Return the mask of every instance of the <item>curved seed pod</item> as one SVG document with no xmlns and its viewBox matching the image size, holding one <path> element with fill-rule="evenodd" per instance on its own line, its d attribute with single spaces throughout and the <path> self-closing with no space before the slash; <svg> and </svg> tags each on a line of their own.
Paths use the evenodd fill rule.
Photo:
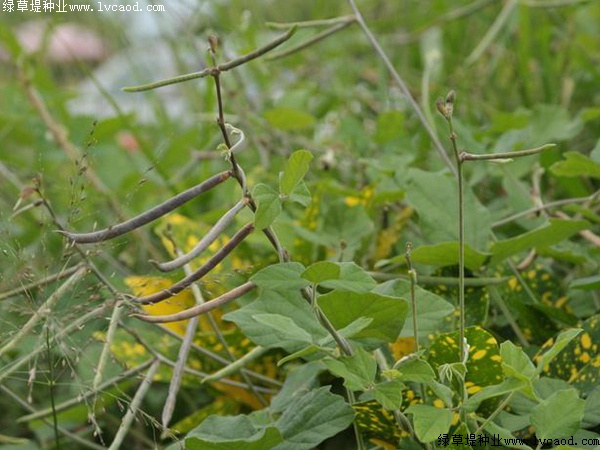
<svg viewBox="0 0 600 450">
<path fill-rule="evenodd" d="M 205 251 L 218 237 L 233 220 L 239 211 L 241 211 L 248 201 L 246 197 L 240 201 L 219 219 L 206 235 L 201 239 L 191 251 L 176 258 L 168 262 L 162 263 L 151 261 L 158 269 L 164 272 L 172 271 L 185 265 Z"/>
<path fill-rule="evenodd" d="M 137 303 L 144 304 L 154 304 L 176 295 L 207 274 L 217 265 L 246 237 L 254 230 L 254 226 L 251 221 L 241 229 L 205 264 L 193 273 L 168 288 L 153 294 L 144 297 L 134 298 L 132 300 Z"/>
<path fill-rule="evenodd" d="M 119 224 L 95 232 L 85 233 L 72 233 L 64 231 L 58 231 L 72 241 L 79 244 L 96 243 L 111 239 L 131 231 L 155 220 L 184 204 L 201 194 L 215 187 L 226 180 L 232 175 L 232 171 L 224 171 L 189 189 L 135 217 Z"/>
<path fill-rule="evenodd" d="M 246 282 L 246 283 L 214 299 L 207 302 L 177 313 L 169 315 L 155 316 L 144 314 L 133 314 L 132 316 L 147 322 L 158 323 L 168 323 L 188 319 L 208 312 L 224 305 L 240 297 L 257 286 L 252 282 Z"/>
</svg>

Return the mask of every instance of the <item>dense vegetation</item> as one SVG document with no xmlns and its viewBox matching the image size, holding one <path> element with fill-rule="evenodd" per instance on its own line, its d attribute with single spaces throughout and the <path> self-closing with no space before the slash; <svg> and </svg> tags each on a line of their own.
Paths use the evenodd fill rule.
<svg viewBox="0 0 600 450">
<path fill-rule="evenodd" d="M 17 40 L 18 30 L 36 14 L 0 15 L 0 39 L 5 55 L 0 76 L 0 250 L 0 449 L 94 448 L 289 449 L 455 448 L 600 448 L 600 251 L 600 106 L 600 3 L 574 0 L 360 1 L 364 23 L 353 2 L 250 2 L 232 0 L 192 5 L 181 30 L 169 21 L 155 37 L 127 35 L 127 15 L 45 14 L 53 26 L 74 19 L 101 34 L 119 59 L 108 68 L 52 62 L 45 50 L 27 54 Z M 140 227 L 114 225 L 141 214 Z"/>
</svg>

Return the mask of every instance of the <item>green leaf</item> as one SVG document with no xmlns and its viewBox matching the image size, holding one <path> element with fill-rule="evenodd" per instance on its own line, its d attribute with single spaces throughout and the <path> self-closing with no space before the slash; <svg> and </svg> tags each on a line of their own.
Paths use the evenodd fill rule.
<svg viewBox="0 0 600 450">
<path fill-rule="evenodd" d="M 399 361 L 394 367 L 398 374 L 394 377 L 402 381 L 407 381 L 425 383 L 435 379 L 435 372 L 428 362 L 419 358 L 414 358 L 404 361 Z"/>
<path fill-rule="evenodd" d="M 312 344 L 312 336 L 307 332 L 295 324 L 295 323 L 291 318 L 276 314 L 257 314 L 253 316 L 256 321 L 271 328 L 275 336 L 283 341 L 289 341 L 293 342 L 296 341 L 300 344 L 305 343 Z"/>
<path fill-rule="evenodd" d="M 414 249 L 411 253 L 411 258 L 413 262 L 430 265 L 443 266 L 450 266 L 458 264 L 459 242 L 445 242 L 434 245 L 424 245 Z M 475 250 L 468 245 L 465 245 L 465 267 L 473 271 L 477 270 L 483 265 L 490 254 L 486 253 L 482 253 Z"/>
<path fill-rule="evenodd" d="M 313 264 L 306 269 L 300 276 L 305 279 L 314 284 L 322 283 L 320 282 L 331 279 L 339 279 L 340 275 L 340 266 L 335 263 L 327 261 L 321 261 Z"/>
<path fill-rule="evenodd" d="M 521 348 L 509 341 L 505 341 L 500 346 L 500 354 L 502 357 L 502 368 L 506 376 L 515 378 L 524 381 L 531 382 L 537 373 L 534 364 Z"/>
<path fill-rule="evenodd" d="M 453 418 L 451 410 L 439 408 L 427 405 L 411 405 L 405 412 L 413 415 L 413 420 L 415 432 L 419 440 L 426 443 L 436 440 L 440 435 L 448 433 Z"/>
<path fill-rule="evenodd" d="M 549 364 L 569 343 L 583 331 L 582 329 L 569 329 L 561 332 L 557 337 L 555 342 L 550 349 L 543 353 L 540 357 L 536 359 L 537 365 L 537 374 L 541 373 L 545 366 Z"/>
<path fill-rule="evenodd" d="M 316 121 L 315 117 L 305 112 L 295 109 L 283 107 L 278 107 L 265 111 L 264 116 L 270 125 L 284 131 L 296 131 L 315 126 Z"/>
<path fill-rule="evenodd" d="M 312 200 L 312 196 L 304 181 L 300 181 L 293 190 L 289 197 L 289 201 L 298 203 L 306 207 L 310 204 Z"/>
<path fill-rule="evenodd" d="M 260 183 L 256 185 L 253 191 L 253 196 L 257 203 L 257 208 L 254 219 L 254 224 L 257 229 L 262 230 L 269 227 L 274 222 L 281 212 L 282 206 L 278 193 L 273 189 L 265 184 Z"/>
<path fill-rule="evenodd" d="M 289 196 L 303 179 L 309 168 L 310 163 L 314 157 L 309 151 L 303 150 L 296 150 L 289 158 L 285 166 L 283 173 L 280 178 L 279 183 L 280 193 L 286 196 Z"/>
<path fill-rule="evenodd" d="M 476 411 L 480 404 L 487 399 L 505 395 L 509 393 L 521 390 L 528 386 L 528 382 L 518 379 L 513 378 L 505 380 L 501 383 L 494 385 L 484 387 L 483 389 L 471 396 L 462 404 L 466 412 L 472 412 Z"/>
<path fill-rule="evenodd" d="M 286 263 L 280 263 L 271 265 L 259 271 L 249 279 L 260 288 L 270 290 L 292 291 L 302 289 L 310 284 L 300 276 L 305 269 L 302 264 L 295 262 L 290 262 Z"/>
<path fill-rule="evenodd" d="M 586 428 L 591 428 L 600 424 L 600 386 L 598 386 L 589 394 L 586 400 L 585 410 L 582 427 Z"/>
<path fill-rule="evenodd" d="M 274 314 L 283 316 L 293 321 L 297 327 L 303 330 L 315 340 L 321 339 L 328 335 L 325 329 L 319 324 L 309 303 L 296 291 L 279 292 L 275 291 L 261 291 L 255 301 L 237 310 L 224 315 L 222 319 L 235 322 L 247 337 L 259 345 L 269 348 L 282 348 L 291 353 L 304 348 L 307 342 L 294 339 L 284 339 L 273 332 L 273 328 L 258 321 L 255 316 L 263 314 Z"/>
<path fill-rule="evenodd" d="M 400 298 L 385 296 L 373 293 L 362 293 L 339 291 L 335 290 L 330 293 L 320 296 L 317 301 L 322 310 L 336 329 L 344 328 L 359 318 L 364 317 L 373 319 L 370 325 L 355 335 L 355 338 L 370 338 L 390 342 L 396 341 L 404 323 L 408 307 L 406 301 Z"/>
<path fill-rule="evenodd" d="M 208 417 L 196 428 L 191 431 L 185 438 L 185 448 L 193 450 L 260 450 L 272 448 L 284 441 L 281 432 L 277 428 L 272 426 L 266 427 L 258 427 L 253 424 L 247 416 L 218 416 L 214 415 Z"/>
<path fill-rule="evenodd" d="M 271 400 L 270 411 L 276 413 L 281 412 L 288 407 L 288 405 L 294 401 L 295 397 L 299 396 L 319 386 L 318 375 L 326 369 L 321 361 L 313 361 L 297 366 L 289 371 L 286 376 L 284 384 L 275 397 Z"/>
<path fill-rule="evenodd" d="M 553 164 L 550 169 L 555 175 L 568 177 L 585 176 L 600 179 L 600 164 L 596 163 L 595 161 L 580 153 L 571 151 L 564 154 L 566 159 L 562 161 L 559 161 Z"/>
<path fill-rule="evenodd" d="M 291 361 L 301 358 L 308 358 L 319 353 L 323 354 L 326 349 L 319 345 L 311 344 L 306 347 L 299 350 L 284 357 L 277 362 L 277 366 L 279 367 Z"/>
<path fill-rule="evenodd" d="M 579 231 L 589 228 L 589 223 L 584 220 L 549 219 L 549 223 L 533 230 L 512 238 L 497 242 L 492 245 L 490 252 L 493 254 L 491 264 L 497 263 L 524 250 L 541 247 L 547 247 L 558 243 L 568 238 Z"/>
<path fill-rule="evenodd" d="M 345 262 L 343 263 L 338 263 L 340 270 L 338 279 L 323 280 L 320 285 L 328 289 L 335 289 L 360 293 L 365 293 L 371 291 L 377 284 L 375 280 L 363 269 L 354 262 Z"/>
<path fill-rule="evenodd" d="M 576 389 L 560 390 L 543 401 L 532 409 L 531 416 L 531 423 L 535 428 L 538 439 L 552 439 L 561 438 L 573 435 L 580 427 L 581 421 L 584 415 L 585 405 L 585 401 L 579 398 L 578 393 Z"/>
<path fill-rule="evenodd" d="M 406 387 L 403 383 L 398 380 L 380 382 L 375 385 L 371 392 L 376 401 L 386 409 L 391 410 L 399 409 L 403 399 L 403 391 Z"/>
<path fill-rule="evenodd" d="M 442 298 L 418 286 L 415 286 L 415 295 L 417 307 L 417 317 L 419 338 L 423 339 L 439 330 L 439 326 L 445 317 L 454 312 L 454 306 Z M 376 287 L 372 292 L 390 296 L 404 298 L 408 300 L 410 297 L 410 281 L 398 279 L 383 283 Z M 406 324 L 401 333 L 402 337 L 413 337 L 412 314 L 412 308 L 408 308 L 407 319 Z"/>
<path fill-rule="evenodd" d="M 354 248 L 360 245 L 363 238 L 371 234 L 373 228 L 373 224 L 364 207 L 360 206 L 355 206 L 351 207 L 342 202 L 337 202 L 328 206 L 324 214 L 324 221 L 321 239 L 326 239 L 331 248 L 339 248 L 343 243 L 345 253 L 349 252 L 349 248 Z"/>
<path fill-rule="evenodd" d="M 488 432 L 492 436 L 499 436 L 502 441 L 505 442 L 510 439 L 511 444 L 511 448 L 526 450 L 532 450 L 532 448 L 526 445 L 519 442 L 520 440 L 516 440 L 510 431 L 500 426 L 492 421 L 490 421 L 485 425 L 484 430 Z"/>
<path fill-rule="evenodd" d="M 298 395 L 289 404 L 275 425 L 281 430 L 285 441 L 272 450 L 310 450 L 328 438 L 334 436 L 348 427 L 354 419 L 354 409 L 346 403 L 342 397 L 329 392 L 329 387 L 322 387 L 316 390 L 312 390 L 303 395 Z"/>
<path fill-rule="evenodd" d="M 542 371 L 546 376 L 567 381 L 584 395 L 589 394 L 600 383 L 600 354 L 598 350 L 598 342 L 600 342 L 600 314 L 591 317 L 581 324 L 583 331 L 564 348 L 550 363 L 543 367 Z M 554 343 L 554 339 L 550 339 L 545 343 L 534 359 L 538 364 L 541 357 Z"/>
<path fill-rule="evenodd" d="M 353 391 L 364 390 L 371 388 L 374 383 L 375 377 L 377 370 L 377 364 L 375 358 L 369 353 L 364 350 L 359 346 L 354 355 L 350 356 L 343 356 L 338 359 L 328 358 L 323 360 L 323 362 L 329 370 L 333 374 L 344 379 L 344 386 Z"/>
<path fill-rule="evenodd" d="M 569 284 L 569 288 L 573 289 L 588 290 L 596 290 L 600 289 L 600 274 L 595 276 L 587 277 L 574 280 Z"/>
<path fill-rule="evenodd" d="M 411 205 L 418 213 L 421 232 L 430 242 L 446 242 L 458 241 L 458 190 L 456 180 L 453 175 L 446 172 L 427 172 L 412 168 L 409 172 L 409 183 L 407 187 L 407 196 Z M 479 251 L 487 249 L 491 231 L 491 217 L 489 212 L 477 199 L 471 189 L 465 188 L 465 230 L 466 242 L 472 248 Z"/>
<path fill-rule="evenodd" d="M 338 333 L 342 336 L 346 338 L 352 338 L 366 328 L 373 322 L 373 318 L 364 317 L 360 317 L 355 320 L 344 328 L 338 330 Z M 325 339 L 319 342 L 323 346 L 328 345 L 334 342 L 333 336 L 328 335 Z"/>
</svg>

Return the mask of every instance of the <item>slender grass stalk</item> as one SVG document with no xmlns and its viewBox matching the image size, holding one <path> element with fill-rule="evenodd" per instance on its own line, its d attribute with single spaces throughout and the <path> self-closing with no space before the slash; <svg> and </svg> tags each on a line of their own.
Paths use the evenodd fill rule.
<svg viewBox="0 0 600 450">
<path fill-rule="evenodd" d="M 586 197 L 575 198 L 559 200 L 553 202 L 549 202 L 514 214 L 492 223 L 493 228 L 499 227 L 518 219 L 537 212 L 551 208 L 572 204 L 581 203 L 585 203 L 596 200 L 600 197 L 600 189 L 590 196 Z"/>
<path fill-rule="evenodd" d="M 27 322 L 22 326 L 12 339 L 5 344 L 0 350 L 0 357 L 13 348 L 32 331 L 42 318 L 48 317 L 52 312 L 55 306 L 64 296 L 68 292 L 79 282 L 88 271 L 87 267 L 80 266 L 75 273 L 74 273 L 38 308 Z"/>
<path fill-rule="evenodd" d="M 59 339 L 78 329 L 85 323 L 102 315 L 112 306 L 112 302 L 106 302 L 101 306 L 87 313 L 75 320 L 71 322 L 63 328 L 58 329 L 54 337 L 55 340 Z M 36 347 L 20 359 L 11 363 L 12 364 L 0 367 L 0 383 L 38 355 L 45 349 L 44 345 Z"/>
<path fill-rule="evenodd" d="M 191 349 L 203 356 L 213 360 L 224 366 L 229 364 L 231 362 L 220 355 L 215 353 L 192 342 Z M 281 388 L 284 384 L 277 380 L 247 369 L 242 369 L 243 374 L 268 384 Z M 172 330 L 161 324 L 157 324 L 158 328 L 163 332 L 175 339 L 183 341 L 183 337 Z"/>
<path fill-rule="evenodd" d="M 55 445 L 58 450 L 60 447 L 60 436 L 58 426 L 58 419 L 57 412 L 55 407 L 54 384 L 54 370 L 52 352 L 50 342 L 50 332 L 49 327 L 47 322 L 46 324 L 45 330 L 46 346 L 46 353 L 48 365 L 48 387 L 51 406 L 53 427 L 54 431 Z"/>
<path fill-rule="evenodd" d="M 492 43 L 502 28 L 506 23 L 520 0 L 507 0 L 496 19 L 479 43 L 467 58 L 465 64 L 470 65 L 477 61 Z"/>
<path fill-rule="evenodd" d="M 446 285 L 453 286 L 458 285 L 459 281 L 457 277 L 444 277 L 419 275 L 418 278 L 419 283 L 430 285 Z M 465 286 L 473 286 L 478 287 L 504 283 L 511 277 L 479 277 L 477 278 L 465 278 Z M 377 280 L 388 280 L 401 279 L 410 280 L 410 276 L 406 275 L 380 272 L 368 272 L 368 274 Z"/>
<path fill-rule="evenodd" d="M 180 345 L 178 356 L 175 367 L 174 367 L 169 385 L 167 397 L 164 404 L 161 419 L 162 425 L 166 430 L 172 418 L 176 403 L 177 395 L 179 391 L 183 377 L 185 367 L 189 354 L 191 343 L 193 340 L 197 330 L 199 321 L 199 316 L 191 318 L 187 324 L 185 334 L 181 346 Z"/>
<path fill-rule="evenodd" d="M 89 441 L 74 433 L 58 425 L 58 430 L 62 435 L 67 437 L 77 444 L 90 449 L 95 450 L 105 450 L 105 447 L 102 446 Z M 37 412 L 29 403 L 20 398 L 17 394 L 7 387 L 1 384 L 0 385 L 0 390 L 5 394 L 14 400 L 23 408 L 33 414 L 36 414 Z M 45 424 L 50 425 L 50 423 L 47 419 L 43 418 L 41 419 Z"/>
<path fill-rule="evenodd" d="M 44 418 L 50 415 L 55 411 L 58 413 L 69 409 L 72 407 L 76 406 L 90 398 L 98 395 L 112 386 L 116 386 L 121 382 L 139 374 L 147 369 L 152 364 L 153 360 L 149 360 L 112 378 L 100 384 L 96 390 L 91 389 L 68 400 L 54 406 L 54 408 L 48 408 L 20 417 L 15 421 L 18 423 L 24 423 Z"/>
<path fill-rule="evenodd" d="M 103 374 L 107 364 L 108 358 L 111 353 L 111 346 L 114 340 L 120 318 L 123 311 L 122 304 L 120 300 L 115 303 L 108 328 L 104 345 L 96 368 L 96 372 L 93 380 L 92 387 L 92 391 L 99 391 L 100 384 L 101 386 Z"/>
<path fill-rule="evenodd" d="M 351 7 L 355 15 L 356 19 L 367 38 L 379 56 L 406 98 L 410 106 L 416 114 L 419 120 L 429 135 L 436 149 L 449 169 L 456 175 L 457 173 L 456 169 L 449 158 L 435 131 L 429 123 L 426 117 L 417 103 L 412 96 L 408 87 L 394 67 L 390 60 L 368 27 L 356 5 L 355 0 L 348 0 Z"/>
<path fill-rule="evenodd" d="M 61 279 L 68 277 L 72 275 L 84 265 L 78 263 L 77 265 L 64 269 L 59 272 L 49 276 L 42 279 L 5 292 L 0 293 L 0 301 L 5 300 L 9 298 L 17 296 L 21 294 Z"/>
<path fill-rule="evenodd" d="M 258 346 L 248 352 L 242 357 L 238 359 L 216 372 L 206 377 L 202 381 L 203 385 L 205 383 L 217 381 L 241 371 L 242 368 L 247 364 L 259 358 L 269 351 L 270 349 Z"/>
<path fill-rule="evenodd" d="M 508 395 L 497 407 L 481 424 L 474 433 L 477 435 L 481 434 L 486 426 L 496 418 L 498 414 L 504 410 L 509 403 L 516 391 L 512 391 Z"/>
<path fill-rule="evenodd" d="M 148 372 L 142 382 L 127 409 L 127 412 L 121 422 L 121 424 L 108 450 L 117 450 L 120 448 L 123 441 L 128 432 L 131 425 L 141 405 L 141 403 L 145 397 L 160 366 L 161 361 L 155 359 L 149 369 Z"/>
</svg>

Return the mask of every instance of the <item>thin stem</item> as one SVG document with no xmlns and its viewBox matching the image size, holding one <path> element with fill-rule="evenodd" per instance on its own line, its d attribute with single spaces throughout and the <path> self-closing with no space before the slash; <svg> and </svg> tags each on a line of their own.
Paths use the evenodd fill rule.
<svg viewBox="0 0 600 450">
<path fill-rule="evenodd" d="M 417 323 L 417 307 L 415 293 L 415 286 L 417 282 L 417 272 L 413 269 L 410 257 L 410 253 L 412 248 L 411 242 L 406 242 L 406 251 L 405 256 L 407 264 L 408 269 L 408 273 L 410 281 L 410 291 L 412 312 L 413 334 L 415 348 L 415 352 L 419 352 L 418 324 Z"/>
<path fill-rule="evenodd" d="M 513 330 L 518 339 L 520 343 L 523 347 L 528 347 L 530 344 L 518 324 L 516 320 L 495 287 L 490 287 L 488 291 L 491 298 L 495 303 L 504 315 L 507 321 Z"/>
<path fill-rule="evenodd" d="M 224 72 L 257 58 L 272 50 L 286 41 L 294 34 L 296 28 L 292 27 L 285 33 L 266 45 L 244 56 L 216 66 L 207 68 L 201 71 L 171 78 L 156 82 L 143 85 L 123 88 L 122 90 L 126 92 L 140 92 L 154 89 L 177 83 L 183 82 L 212 75 L 219 72 Z"/>
<path fill-rule="evenodd" d="M 488 416 L 481 424 L 474 433 L 477 435 L 481 434 L 484 429 L 498 414 L 504 410 L 509 403 L 516 391 L 513 391 L 503 400 L 493 412 L 493 413 Z"/>
<path fill-rule="evenodd" d="M 142 400 L 144 399 L 160 366 L 160 360 L 155 359 L 133 398 L 122 421 L 113 441 L 108 450 L 115 450 L 119 449 L 141 405 Z"/>
<path fill-rule="evenodd" d="M 111 302 L 107 302 L 101 306 L 85 314 L 67 325 L 63 328 L 59 328 L 56 333 L 53 339 L 57 340 L 67 335 L 77 329 L 88 321 L 96 318 L 102 315 L 112 306 Z M 32 350 L 20 359 L 7 365 L 0 367 L 0 383 L 15 372 L 22 366 L 31 360 L 44 350 L 44 346 L 38 346 Z"/>
<path fill-rule="evenodd" d="M 464 219 L 464 183 L 463 160 L 461 160 L 457 145 L 457 136 L 454 130 L 451 110 L 446 117 L 450 131 L 450 138 L 456 160 L 458 171 L 458 204 L 459 234 L 459 259 L 458 263 L 459 267 L 459 335 L 460 361 L 465 361 L 466 354 L 465 343 L 465 276 L 464 257 L 465 249 L 464 234 L 465 230 Z"/>
<path fill-rule="evenodd" d="M 600 189 L 590 196 L 586 197 L 576 198 L 560 200 L 543 204 L 512 215 L 505 218 L 492 223 L 492 227 L 495 228 L 504 225 L 513 221 L 520 218 L 536 212 L 550 208 L 566 205 L 568 204 L 585 203 L 595 199 L 600 195 Z"/>
<path fill-rule="evenodd" d="M 105 447 L 102 446 L 89 441 L 66 429 L 58 425 L 58 431 L 63 435 L 80 445 L 94 450 L 105 450 Z M 0 390 L 6 394 L 14 400 L 23 408 L 31 413 L 36 414 L 37 412 L 30 404 L 23 400 L 15 393 L 7 387 L 0 384 Z M 49 421 L 43 417 L 41 420 L 48 425 L 50 425 Z"/>
<path fill-rule="evenodd" d="M 286 49 L 272 54 L 266 57 L 266 60 L 270 61 L 285 57 L 309 47 L 346 28 L 353 24 L 356 20 L 352 16 L 352 20 L 347 20 L 336 24 L 322 31 L 314 36 Z"/>
<path fill-rule="evenodd" d="M 231 362 L 219 355 L 192 342 L 191 348 L 201 355 L 209 358 L 225 366 Z M 274 379 L 252 371 L 247 369 L 242 369 L 242 373 L 263 382 L 279 387 L 283 385 L 280 381 Z M 172 330 L 161 324 L 157 324 L 159 329 L 173 338 L 182 341 L 183 337 Z"/>
<path fill-rule="evenodd" d="M 485 35 L 476 47 L 466 59 L 466 64 L 469 65 L 473 64 L 486 50 L 491 44 L 510 16 L 520 0 L 508 0 L 505 4 L 494 22 Z"/>
<path fill-rule="evenodd" d="M 434 145 L 449 169 L 456 175 L 457 171 L 447 155 L 444 148 L 438 138 L 436 133 L 426 118 L 418 104 L 412 96 L 406 84 L 400 76 L 372 33 L 366 24 L 359 10 L 356 5 L 354 0 L 348 0 L 358 22 L 369 41 L 384 63 L 386 67 L 398 85 L 423 126 L 429 135 Z"/>
<path fill-rule="evenodd" d="M 88 269 L 87 267 L 80 266 L 76 272 L 68 279 L 37 309 L 26 323 L 20 327 L 16 335 L 0 349 L 0 357 L 13 348 L 24 338 L 29 334 L 42 318 L 48 317 L 48 315 L 52 313 L 58 301 L 62 299 L 66 293 L 70 291 L 83 277 L 87 273 Z"/>
<path fill-rule="evenodd" d="M 251 362 L 260 357 L 270 350 L 267 348 L 257 346 L 240 358 L 236 360 L 214 373 L 206 377 L 202 381 L 202 383 L 212 382 L 217 381 L 241 371 L 241 370 L 247 363 Z"/>
<path fill-rule="evenodd" d="M 459 284 L 459 279 L 454 277 L 443 277 L 419 275 L 418 280 L 421 284 L 436 285 L 447 285 L 454 286 Z M 477 287 L 504 283 L 511 277 L 481 277 L 479 278 L 465 278 L 465 286 L 477 286 Z M 369 275 L 378 280 L 388 280 L 401 279 L 410 280 L 410 276 L 406 275 L 378 272 L 368 272 Z"/>
<path fill-rule="evenodd" d="M 357 446 L 357 450 L 366 450 L 366 448 L 363 435 L 358 426 L 357 421 L 353 421 L 353 427 L 355 435 Z M 345 388 L 348 399 L 349 404 L 352 405 L 356 403 L 354 392 L 351 389 Z"/>
<path fill-rule="evenodd" d="M 22 286 L 0 294 L 0 301 L 16 296 L 31 290 L 45 285 L 61 279 L 70 276 L 82 267 L 82 262 L 76 265 L 69 268 L 64 269 L 57 273 L 49 276 L 40 280 Z"/>
<path fill-rule="evenodd" d="M 255 284 L 251 282 L 247 282 L 212 300 L 177 313 L 168 315 L 158 315 L 136 314 L 132 314 L 132 316 L 144 321 L 154 323 L 169 323 L 189 319 L 193 317 L 198 316 L 212 310 L 220 307 L 235 300 L 255 288 Z"/>
<path fill-rule="evenodd" d="M 63 234 L 70 240 L 78 244 L 96 243 L 111 239 L 129 232 L 153 221 L 163 216 L 186 203 L 196 197 L 210 190 L 226 180 L 232 175 L 232 171 L 224 171 L 189 189 L 156 206 L 133 218 L 121 223 L 95 232 L 87 233 L 72 233 L 60 230 L 59 233 Z"/>
<path fill-rule="evenodd" d="M 59 412 L 66 410 L 81 403 L 94 396 L 96 396 L 106 389 L 119 383 L 144 371 L 153 363 L 152 359 L 140 364 L 140 365 L 126 371 L 117 376 L 110 379 L 99 385 L 96 391 L 92 389 L 71 398 L 71 399 L 59 404 L 54 407 L 54 411 Z M 47 408 L 21 417 L 16 420 L 17 423 L 24 423 L 43 418 L 53 413 L 53 408 Z"/>
<path fill-rule="evenodd" d="M 54 387 L 54 372 L 51 348 L 50 343 L 50 330 L 47 322 L 45 329 L 46 345 L 46 352 L 48 363 L 48 386 L 51 405 L 53 427 L 54 431 L 55 445 L 58 450 L 60 447 L 60 437 L 58 427 L 58 420 L 57 413 L 55 408 Z"/>
<path fill-rule="evenodd" d="M 248 223 L 243 227 L 218 251 L 214 254 L 212 258 L 197 270 L 190 275 L 184 278 L 170 287 L 156 293 L 143 297 L 133 298 L 133 301 L 140 304 L 154 304 L 176 295 L 206 275 L 215 267 L 255 229 L 253 223 Z"/>
<path fill-rule="evenodd" d="M 97 365 L 92 387 L 92 391 L 98 391 L 101 384 L 103 375 L 111 350 L 118 326 L 118 322 L 123 311 L 122 304 L 120 300 L 115 303 L 106 335 L 105 342 Z"/>
<path fill-rule="evenodd" d="M 273 29 L 288 29 L 291 27 L 302 28 L 306 28 L 324 26 L 329 26 L 342 23 L 356 21 L 355 16 L 351 15 L 345 15 L 347 16 L 342 16 L 328 19 L 324 19 L 284 23 L 276 22 L 266 22 L 266 26 Z"/>
<path fill-rule="evenodd" d="M 535 148 L 517 151 L 502 152 L 498 153 L 488 154 L 473 154 L 465 152 L 460 153 L 459 157 L 461 161 L 473 161 L 492 160 L 490 161 L 499 160 L 504 160 L 513 158 L 518 157 L 528 156 L 537 154 L 545 150 L 556 147 L 556 144 L 550 143 Z"/>
</svg>

